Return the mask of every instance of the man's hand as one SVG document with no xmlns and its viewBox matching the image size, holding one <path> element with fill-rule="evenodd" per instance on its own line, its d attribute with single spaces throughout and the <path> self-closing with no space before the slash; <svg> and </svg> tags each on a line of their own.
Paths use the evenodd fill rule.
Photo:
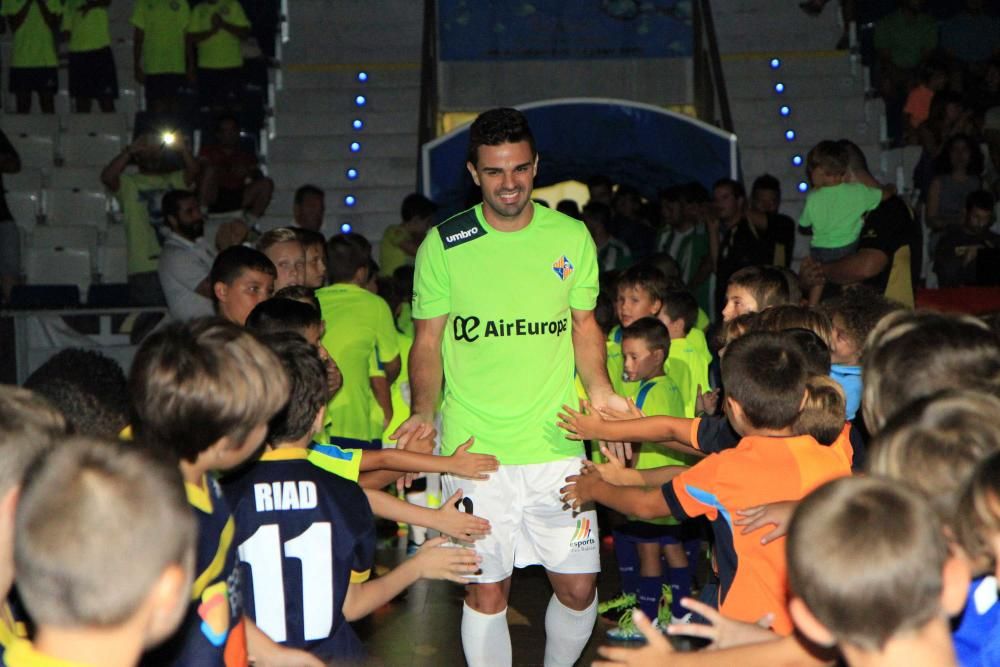
<svg viewBox="0 0 1000 667">
<path fill-rule="evenodd" d="M 564 509 L 580 510 L 585 504 L 593 502 L 593 489 L 602 480 L 599 474 L 584 467 L 579 475 L 574 475 L 566 478 L 567 485 L 560 489 L 561 500 L 564 504 Z"/>
<path fill-rule="evenodd" d="M 397 442 L 397 447 L 401 449 L 407 449 L 408 443 L 412 440 L 433 440 L 437 433 L 433 423 L 433 416 L 414 413 L 396 429 L 396 431 L 389 436 L 389 439 Z"/>
<path fill-rule="evenodd" d="M 249 228 L 243 220 L 239 219 L 233 219 L 222 223 L 217 230 L 215 238 L 215 244 L 218 251 L 222 251 L 230 247 L 242 244 L 247 238 L 249 234 Z"/>
<path fill-rule="evenodd" d="M 717 650 L 776 640 L 779 637 L 768 629 L 773 621 L 775 614 L 769 613 L 753 624 L 727 618 L 710 606 L 691 598 L 683 598 L 680 604 L 685 608 L 705 618 L 710 623 L 706 624 L 688 623 L 675 623 L 667 626 L 668 635 L 695 637 L 706 639 L 712 642 L 707 650 Z"/>
<path fill-rule="evenodd" d="M 459 489 L 436 510 L 438 516 L 436 529 L 458 541 L 468 543 L 481 539 L 490 533 L 491 527 L 488 520 L 469 514 L 458 509 L 456 505 L 463 498 L 463 491 Z"/>
<path fill-rule="evenodd" d="M 626 665 L 632 667 L 662 667 L 668 664 L 671 657 L 675 652 L 668 639 L 657 630 L 641 611 L 637 609 L 633 611 L 633 620 L 637 628 L 646 639 L 646 644 L 640 648 L 628 648 L 605 646 L 598 647 L 598 653 L 607 660 L 600 660 L 593 663 L 594 667 L 613 667 L 617 665 Z"/>
<path fill-rule="evenodd" d="M 442 579 L 461 584 L 466 584 L 470 583 L 468 576 L 474 574 L 479 570 L 481 559 L 473 549 L 459 547 L 445 546 L 448 538 L 440 536 L 426 541 L 413 558 L 419 565 L 420 577 L 428 579 Z"/>
<path fill-rule="evenodd" d="M 697 384 L 696 397 L 696 414 L 701 414 L 712 415 L 716 414 L 718 406 L 720 391 L 719 389 L 712 390 L 710 387 L 708 392 L 703 392 L 700 384 Z"/>
<path fill-rule="evenodd" d="M 769 504 L 747 508 L 736 512 L 739 517 L 733 522 L 737 525 L 744 527 L 741 533 L 745 535 L 770 525 L 774 527 L 771 531 L 761 537 L 761 544 L 765 545 L 786 535 L 793 514 L 798 502 L 794 501 L 782 501 Z"/>
<path fill-rule="evenodd" d="M 328 357 L 325 361 L 328 392 L 331 400 L 343 385 L 343 376 L 336 363 L 332 358 Z"/>
<path fill-rule="evenodd" d="M 813 287 L 824 285 L 826 280 L 821 263 L 811 257 L 805 257 L 801 264 L 799 274 L 800 282 L 805 291 Z"/>
<path fill-rule="evenodd" d="M 496 472 L 499 468 L 499 463 L 496 457 L 492 455 L 470 453 L 469 450 L 474 443 L 474 438 L 470 437 L 468 441 L 459 446 L 449 458 L 450 473 L 457 476 L 477 480 L 485 480 L 489 478 L 488 472 Z"/>
</svg>

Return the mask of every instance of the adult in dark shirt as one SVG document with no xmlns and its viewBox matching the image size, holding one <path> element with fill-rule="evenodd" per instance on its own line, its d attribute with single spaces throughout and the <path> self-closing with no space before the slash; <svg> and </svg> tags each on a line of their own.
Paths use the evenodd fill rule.
<svg viewBox="0 0 1000 667">
<path fill-rule="evenodd" d="M 637 260 L 643 259 L 654 251 L 656 236 L 656 232 L 642 214 L 643 203 L 640 193 L 633 187 L 626 185 L 619 185 L 613 196 L 612 207 L 614 215 L 609 228 L 611 234 L 625 243 L 628 247 L 633 258 Z"/>
<path fill-rule="evenodd" d="M 19 230 L 7 205 L 1 174 L 0 177 L 0 303 L 8 303 L 13 287 L 20 277 L 20 247 Z M 18 173 L 21 169 L 21 162 L 18 154 L 5 134 L 0 130 L 0 173 Z"/>
<path fill-rule="evenodd" d="M 774 259 L 774 242 L 768 230 L 767 216 L 758 212 L 748 210 L 745 189 L 742 183 L 731 179 L 721 179 L 713 186 L 713 195 L 717 218 L 709 223 L 710 251 L 714 252 L 716 259 L 716 305 L 725 305 L 725 292 L 729 277 L 738 270 L 749 266 L 770 265 Z"/>
<path fill-rule="evenodd" d="M 959 225 L 950 227 L 945 231 L 934 253 L 934 269 L 941 287 L 975 286 L 996 283 L 985 279 L 985 269 L 991 268 L 997 273 L 996 261 L 998 257 L 995 251 L 1000 248 L 1000 236 L 990 231 L 993 218 L 994 197 L 988 191 L 980 190 L 972 193 L 967 197 L 963 222 Z"/>
<path fill-rule="evenodd" d="M 767 218 L 767 229 L 774 243 L 774 257 L 771 263 L 776 266 L 788 268 L 793 258 L 797 224 L 792 218 L 779 212 L 781 201 L 781 192 L 779 179 L 770 174 L 765 173 L 755 179 L 751 189 L 750 204 L 751 210 L 764 214 Z"/>
<path fill-rule="evenodd" d="M 922 230 L 906 203 L 896 195 L 886 200 L 865 216 L 856 253 L 835 261 L 822 264 L 811 258 L 804 259 L 799 274 L 804 288 L 826 283 L 827 289 L 824 294 L 838 291 L 840 286 L 862 283 L 871 286 L 882 293 L 889 299 L 911 308 L 914 304 L 914 287 L 919 280 L 922 257 Z M 848 151 L 849 161 L 846 181 L 862 183 L 871 187 L 882 187 L 869 172 L 865 156 L 858 146 L 846 140 L 842 140 Z"/>
</svg>

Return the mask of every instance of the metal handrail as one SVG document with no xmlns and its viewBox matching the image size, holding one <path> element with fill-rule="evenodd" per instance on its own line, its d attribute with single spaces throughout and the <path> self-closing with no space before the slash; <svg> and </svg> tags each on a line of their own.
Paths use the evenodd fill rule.
<svg viewBox="0 0 1000 667">
<path fill-rule="evenodd" d="M 417 161 L 419 165 L 421 156 L 421 147 L 436 137 L 436 131 L 438 104 L 437 77 L 437 17 L 435 0 L 424 0 L 424 8 L 421 69 L 420 104 L 418 126 Z M 417 191 L 420 187 L 419 181 L 416 186 Z"/>
<path fill-rule="evenodd" d="M 712 13 L 710 0 L 697 0 L 694 7 L 694 63 L 696 108 L 701 119 L 717 125 L 727 131 L 733 132 L 733 122 Z M 718 104 L 718 116 L 714 113 Z"/>
</svg>

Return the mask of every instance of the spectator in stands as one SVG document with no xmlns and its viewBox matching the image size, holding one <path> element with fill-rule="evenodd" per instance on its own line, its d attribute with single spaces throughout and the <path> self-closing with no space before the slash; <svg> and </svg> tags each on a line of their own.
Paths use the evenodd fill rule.
<svg viewBox="0 0 1000 667">
<path fill-rule="evenodd" d="M 717 275 L 715 304 L 720 307 L 726 303 L 725 292 L 730 277 L 738 270 L 750 266 L 771 265 L 774 258 L 774 242 L 767 230 L 767 216 L 748 209 L 745 188 L 741 182 L 730 179 L 721 179 L 713 186 L 713 198 L 716 217 L 708 222 L 710 248 L 717 248 L 716 271 Z"/>
<path fill-rule="evenodd" d="M 392 276 L 396 269 L 404 265 L 413 265 L 417 251 L 427 232 L 433 224 L 434 214 L 438 208 L 436 204 L 419 193 L 411 193 L 404 198 L 401 208 L 401 223 L 387 228 L 384 232 L 380 247 L 380 275 L 385 277 Z"/>
<path fill-rule="evenodd" d="M 54 96 L 58 88 L 58 59 L 56 49 L 56 40 L 62 8 L 61 0 L 5 0 L 0 7 L 0 13 L 5 16 L 14 36 L 9 79 L 9 89 L 15 96 L 17 113 L 24 114 L 30 112 L 32 92 L 37 93 L 42 113 L 54 113 Z"/>
<path fill-rule="evenodd" d="M 584 223 L 591 235 L 597 248 L 598 266 L 601 272 L 622 270 L 632 263 L 631 253 L 625 244 L 611 235 L 608 230 L 611 218 L 611 211 L 610 207 L 598 201 L 591 200 L 584 206 L 582 214 Z"/>
<path fill-rule="evenodd" d="M 294 198 L 293 213 L 295 226 L 316 232 L 321 232 L 324 221 L 325 211 L 325 194 L 322 189 L 314 185 L 306 184 L 296 190 Z"/>
<path fill-rule="evenodd" d="M 587 180 L 589 202 L 597 202 L 611 207 L 614 191 L 614 184 L 609 177 L 601 174 L 593 176 Z"/>
<path fill-rule="evenodd" d="M 212 213 L 222 213 L 241 211 L 245 216 L 255 219 L 261 219 L 270 203 L 274 188 L 273 180 L 265 176 L 260 170 L 256 153 L 243 147 L 241 143 L 241 132 L 237 118 L 230 115 L 220 117 L 216 127 L 215 143 L 203 146 L 200 152 L 201 174 L 200 192 L 203 205 Z"/>
<path fill-rule="evenodd" d="M 29 375 L 24 386 L 47 399 L 62 412 L 73 433 L 81 435 L 117 439 L 128 424 L 129 402 L 126 377 L 118 362 L 97 351 L 80 348 L 67 348 L 56 353 Z"/>
<path fill-rule="evenodd" d="M 968 135 L 960 134 L 950 138 L 938 157 L 937 174 L 932 181 L 928 190 L 925 220 L 931 230 L 939 231 L 962 222 L 965 213 L 967 196 L 982 187 L 983 156 L 977 144 Z"/>
<path fill-rule="evenodd" d="M 886 104 L 887 125 L 889 137 L 897 141 L 902 138 L 902 108 L 908 88 L 916 82 L 917 69 L 938 45 L 938 29 L 933 17 L 923 12 L 924 0 L 898 0 L 898 10 L 875 23 L 874 42 L 878 55 L 878 89 Z"/>
<path fill-rule="evenodd" d="M 943 63 L 931 60 L 922 66 L 920 74 L 920 82 L 909 92 L 903 109 L 904 117 L 904 134 L 909 142 L 916 142 L 919 138 L 914 132 L 923 125 L 930 115 L 932 101 L 935 95 L 945 89 L 948 84 L 948 72 Z"/>
<path fill-rule="evenodd" d="M 325 286 L 327 277 L 326 254 L 326 238 L 319 232 L 302 228 L 294 228 L 297 235 L 305 250 L 305 269 L 302 282 L 304 286 L 314 289 Z"/>
<path fill-rule="evenodd" d="M 62 37 L 68 42 L 69 54 L 69 92 L 75 103 L 75 112 L 88 113 L 95 98 L 102 112 L 109 113 L 114 112 L 118 91 L 117 73 L 111 46 L 110 30 L 107 10 L 112 0 L 67 0 L 62 14 Z"/>
<path fill-rule="evenodd" d="M 705 221 L 707 195 L 699 184 L 696 188 L 681 186 L 661 191 L 658 197 L 664 226 L 659 235 L 656 245 L 657 251 L 669 254 L 678 264 L 681 278 L 695 296 L 699 303 L 708 303 L 709 279 L 713 271 L 709 242 Z M 687 207 L 688 198 L 696 199 L 704 195 L 700 206 Z"/>
<path fill-rule="evenodd" d="M 609 229 L 612 235 L 626 244 L 635 259 L 640 260 L 653 252 L 656 239 L 656 233 L 647 220 L 643 217 L 642 212 L 643 203 L 641 195 L 637 189 L 628 185 L 619 185 L 612 200 L 613 217 Z"/>
<path fill-rule="evenodd" d="M 961 95 L 947 91 L 941 91 L 932 98 L 929 118 L 917 131 L 918 140 L 923 149 L 918 163 L 914 169 L 913 180 L 914 186 L 925 198 L 936 170 L 936 163 L 944 147 L 951 138 L 960 134 L 967 134 L 973 136 L 976 132 L 974 113 L 965 105 Z"/>
<path fill-rule="evenodd" d="M 243 78 L 242 74 L 243 62 L 241 41 L 250 34 L 250 24 L 238 0 L 203 0 L 192 8 L 191 18 L 188 26 L 189 40 L 196 46 L 196 59 L 199 106 L 217 113 L 238 108 Z"/>
<path fill-rule="evenodd" d="M 985 0 L 965 0 L 963 11 L 943 22 L 940 27 L 940 43 L 943 50 L 963 66 L 981 74 L 986 63 L 992 58 L 1000 56 L 1000 18 L 985 12 Z"/>
<path fill-rule="evenodd" d="M 1000 261 L 1000 235 L 989 230 L 993 220 L 994 197 L 988 192 L 981 190 L 969 194 L 966 201 L 964 217 L 961 224 L 947 229 L 938 244 L 934 256 L 934 268 L 940 287 L 951 287 L 974 286 L 999 283 L 998 279 L 988 280 L 986 275 L 989 270 L 995 275 L 998 261 Z"/>
<path fill-rule="evenodd" d="M 209 277 L 216 252 L 203 242 L 204 224 L 201 208 L 195 193 L 187 190 L 172 190 L 163 195 L 161 208 L 167 229 L 158 266 L 159 279 L 172 319 L 183 321 L 213 314 L 212 291 Z"/>
<path fill-rule="evenodd" d="M 770 174 L 763 174 L 755 179 L 752 185 L 750 204 L 751 210 L 767 216 L 767 228 L 775 244 L 775 256 L 773 262 L 776 266 L 789 267 L 793 257 L 796 234 L 796 222 L 788 216 L 780 213 L 781 197 L 780 183 L 777 178 Z"/>
<path fill-rule="evenodd" d="M 899 196 L 891 196 L 865 217 L 856 253 L 838 260 L 821 264 L 810 257 L 803 260 L 800 276 L 804 288 L 826 283 L 828 292 L 835 291 L 838 287 L 860 283 L 873 287 L 887 298 L 900 304 L 912 308 L 914 304 L 914 288 L 920 275 L 922 256 L 922 238 L 921 227 L 906 204 Z M 852 142 L 842 140 L 848 151 L 848 171 L 845 182 L 858 182 L 874 187 L 881 187 L 870 172 L 863 152 Z"/>
<path fill-rule="evenodd" d="M 267 256 L 274 264 L 277 271 L 274 286 L 274 292 L 289 286 L 301 285 L 306 269 L 306 256 L 304 247 L 294 229 L 285 227 L 270 230 L 261 236 L 256 243 L 256 248 Z"/>
<path fill-rule="evenodd" d="M 170 190 L 191 188 L 196 183 L 198 164 L 188 148 L 186 138 L 180 133 L 165 135 L 148 132 L 128 146 L 105 167 L 101 174 L 101 182 L 115 194 L 122 208 L 126 235 L 128 256 L 127 265 L 130 299 L 134 305 L 166 305 L 157 273 L 157 261 L 161 250 L 159 238 L 164 232 L 162 214 L 160 208 L 163 194 Z M 138 167 L 138 173 L 123 173 L 133 163 Z M 178 157 L 184 168 L 175 167 Z"/>
<path fill-rule="evenodd" d="M 7 205 L 2 178 L 3 173 L 19 173 L 21 169 L 20 157 L 5 134 L 0 129 L 0 305 L 9 302 L 14 285 L 19 282 L 21 270 L 20 243 L 20 231 Z"/>
<path fill-rule="evenodd" d="M 274 292 L 274 282 L 277 274 L 275 266 L 268 257 L 259 251 L 242 245 L 234 245 L 218 253 L 212 267 L 209 278 L 212 285 L 212 291 L 218 315 L 242 327 L 250 313 L 257 304 L 272 297 Z"/>
<path fill-rule="evenodd" d="M 137 83 L 144 86 L 147 109 L 155 114 L 177 114 L 181 109 L 180 99 L 188 87 L 196 82 L 193 55 L 186 45 L 187 27 L 191 12 L 187 0 L 138 0 L 134 5 L 131 23 L 134 27 L 133 36 L 133 47 L 134 75 Z"/>
<path fill-rule="evenodd" d="M 556 206 L 556 210 L 563 214 L 578 220 L 582 220 L 580 209 L 578 203 L 571 199 L 561 199 Z"/>
</svg>

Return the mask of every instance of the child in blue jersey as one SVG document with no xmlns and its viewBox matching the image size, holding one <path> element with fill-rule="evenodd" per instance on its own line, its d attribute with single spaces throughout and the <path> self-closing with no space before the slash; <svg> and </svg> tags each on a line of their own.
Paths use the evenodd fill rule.
<svg viewBox="0 0 1000 667">
<path fill-rule="evenodd" d="M 132 363 L 129 384 L 135 439 L 179 463 L 192 513 L 197 517 L 198 532 L 195 571 L 188 610 L 179 631 L 144 662 L 151 665 L 247 667 L 251 655 L 256 661 L 295 660 L 300 664 L 320 667 L 321 663 L 308 654 L 277 645 L 244 616 L 242 602 L 243 587 L 237 567 L 234 520 L 214 475 L 242 465 L 263 443 L 269 420 L 284 406 L 289 384 L 280 361 L 245 328 L 217 318 L 205 318 L 170 325 L 147 337 Z"/>
<path fill-rule="evenodd" d="M 464 445 L 451 457 L 436 457 L 421 453 L 386 450 L 343 449 L 333 445 L 317 444 L 309 440 L 309 459 L 323 469 L 360 484 L 364 489 L 375 514 L 383 518 L 434 529 L 463 541 L 480 539 L 489 532 L 489 521 L 457 511 L 452 504 L 445 503 L 438 512 L 411 506 L 379 490 L 397 479 L 402 471 L 449 470 L 461 475 L 476 476 L 496 469 L 494 456 L 468 453 L 468 446 Z M 256 306 L 247 319 L 247 327 L 252 331 L 265 336 L 283 333 L 294 333 L 303 338 L 314 348 L 326 368 L 326 386 L 329 391 L 331 369 L 329 356 L 321 343 L 323 324 L 318 306 L 308 299 L 275 297 Z"/>
<path fill-rule="evenodd" d="M 17 619 L 6 599 L 14 580 L 14 514 L 24 472 L 33 459 L 46 452 L 66 436 L 67 425 L 63 415 L 45 399 L 29 390 L 0 384 L 0 598 L 4 601 L 0 610 L 0 659 L 15 639 L 27 636 L 25 625 Z"/>
<path fill-rule="evenodd" d="M 74 436 L 40 456 L 26 471 L 16 513 L 15 561 L 18 592 L 36 627 L 33 640 L 16 640 L 2 656 L 5 667 L 84 667 L 88 665 L 135 666 L 144 650 L 170 636 L 181 621 L 189 600 L 197 526 L 185 499 L 182 481 L 176 467 L 153 453 L 129 443 Z"/>
<path fill-rule="evenodd" d="M 638 563 L 634 570 L 629 567 L 635 557 L 627 558 L 619 565 L 624 594 L 633 596 L 631 605 L 624 604 L 618 627 L 609 631 L 609 637 L 620 640 L 641 638 L 630 621 L 635 603 L 651 618 L 657 618 L 664 626 L 669 620 L 675 591 L 677 601 L 690 592 L 691 582 L 687 558 L 681 543 L 678 522 L 672 519 L 641 521 L 629 516 L 629 521 L 614 532 L 616 553 L 623 553 L 627 548 L 638 553 Z M 642 318 L 622 330 L 622 346 L 624 358 L 624 373 L 628 380 L 639 384 L 634 397 L 635 405 L 646 414 L 684 417 L 683 399 L 675 384 L 664 372 L 664 364 L 670 349 L 669 335 L 665 326 L 656 318 Z M 644 442 L 638 445 L 635 464 L 637 470 L 672 465 L 686 465 L 690 462 L 655 442 Z M 665 578 L 660 558 L 665 558 L 670 570 Z"/>
<path fill-rule="evenodd" d="M 462 583 L 477 569 L 478 558 L 472 549 L 443 547 L 445 537 L 432 540 L 411 559 L 375 581 L 367 581 L 374 563 L 375 529 L 372 512 L 361 487 L 318 466 L 307 448 L 322 425 L 326 403 L 324 368 L 313 347 L 296 333 L 272 334 L 263 339 L 282 361 L 291 384 L 287 406 L 270 421 L 266 450 L 257 462 L 224 482 L 225 494 L 234 510 L 239 558 L 248 583 L 245 590 L 247 613 L 270 638 L 287 646 L 305 649 L 328 662 L 363 661 L 364 649 L 349 624 L 384 604 L 420 577 L 446 579 Z"/>
</svg>

